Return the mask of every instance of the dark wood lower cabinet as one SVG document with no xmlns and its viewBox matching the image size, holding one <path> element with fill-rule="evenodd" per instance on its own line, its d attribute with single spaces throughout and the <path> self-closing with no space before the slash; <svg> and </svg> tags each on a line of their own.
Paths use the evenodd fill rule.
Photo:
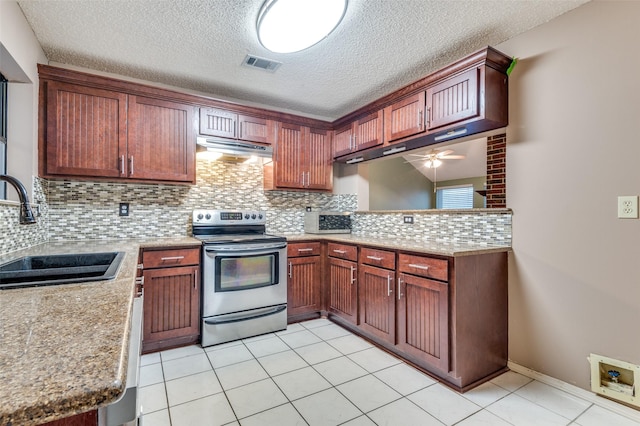
<svg viewBox="0 0 640 426">
<path fill-rule="evenodd" d="M 199 264 L 200 248 L 190 248 L 186 249 L 152 250 L 143 250 L 143 274 L 144 302 L 143 341 L 142 352 L 146 353 L 194 343 L 198 342 L 200 337 L 200 272 Z"/>
<path fill-rule="evenodd" d="M 87 412 L 83 413 L 45 423 L 43 426 L 94 426 L 98 425 L 98 419 L 97 410 Z"/>
<path fill-rule="evenodd" d="M 422 359 L 444 372 L 448 371 L 449 363 L 449 289 L 447 283 L 405 274 L 399 274 L 398 280 L 400 292 L 397 305 L 398 333 L 397 349 Z"/>
<path fill-rule="evenodd" d="M 395 279 L 395 272 L 367 265 L 360 265 L 359 278 L 359 300 L 360 328 L 392 344 L 395 344 L 396 328 Z"/>
<path fill-rule="evenodd" d="M 328 274 L 327 274 L 329 289 L 329 300 L 328 311 L 336 315 L 353 324 L 358 324 L 357 311 L 357 291 L 358 287 L 357 278 L 357 262 L 330 257 L 328 259 Z"/>
<path fill-rule="evenodd" d="M 289 274 L 289 280 L 287 297 L 288 301 L 288 316 L 293 317 L 310 312 L 316 312 L 321 310 L 322 305 L 320 280 L 321 264 L 321 260 L 320 256 L 307 256 L 307 257 L 288 258 Z"/>
</svg>

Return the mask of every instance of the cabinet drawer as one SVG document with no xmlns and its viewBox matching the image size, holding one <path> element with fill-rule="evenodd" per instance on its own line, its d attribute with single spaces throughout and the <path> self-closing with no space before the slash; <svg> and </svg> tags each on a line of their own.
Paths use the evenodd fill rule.
<svg viewBox="0 0 640 426">
<path fill-rule="evenodd" d="M 366 264 L 376 266 L 387 269 L 395 269 L 395 252 L 370 248 L 361 248 L 360 255 L 360 264 Z"/>
<path fill-rule="evenodd" d="M 288 257 L 292 257 L 313 256 L 320 255 L 320 242 L 302 242 L 300 243 L 294 243 L 288 244 L 287 251 Z"/>
<path fill-rule="evenodd" d="M 328 255 L 332 257 L 340 258 L 350 260 L 356 262 L 357 260 L 357 246 L 333 243 L 328 243 Z"/>
<path fill-rule="evenodd" d="M 144 269 L 170 267 L 192 265 L 199 265 L 200 261 L 200 247 L 196 248 L 161 250 L 144 250 L 142 255 L 143 259 L 143 265 Z"/>
<path fill-rule="evenodd" d="M 444 281 L 448 281 L 448 261 L 443 259 L 438 259 L 401 253 L 398 258 L 399 266 L 399 272 L 436 279 Z"/>
</svg>

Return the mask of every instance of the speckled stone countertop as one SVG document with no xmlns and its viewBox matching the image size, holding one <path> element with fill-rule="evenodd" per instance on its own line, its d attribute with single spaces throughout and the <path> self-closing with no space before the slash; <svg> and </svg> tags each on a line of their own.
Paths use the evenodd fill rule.
<svg viewBox="0 0 640 426">
<path fill-rule="evenodd" d="M 456 257 L 498 252 L 510 251 L 511 247 L 505 246 L 441 242 L 429 241 L 421 241 L 396 238 L 374 237 L 349 234 L 306 234 L 279 234 L 286 237 L 288 242 L 292 242 L 310 240 L 322 240 L 371 246 L 395 250 L 403 250 L 427 254 Z"/>
<path fill-rule="evenodd" d="M 115 279 L 75 284 L 5 290 L 0 291 L 0 425 L 35 425 L 101 407 L 117 400 L 125 388 L 128 357 L 129 335 L 139 248 L 146 248 L 201 245 L 200 241 L 189 237 L 179 238 L 112 241 L 106 240 L 91 240 L 46 243 L 0 257 L 0 264 L 22 256 L 113 251 L 126 252 Z"/>
</svg>

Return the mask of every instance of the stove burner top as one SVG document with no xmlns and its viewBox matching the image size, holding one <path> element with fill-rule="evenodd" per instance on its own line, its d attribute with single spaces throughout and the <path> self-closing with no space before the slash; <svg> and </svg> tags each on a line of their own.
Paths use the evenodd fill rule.
<svg viewBox="0 0 640 426">
<path fill-rule="evenodd" d="M 271 242 L 284 242 L 287 238 L 266 234 L 266 212 L 262 211 L 244 210 L 211 210 L 199 209 L 193 211 L 193 236 L 201 241 L 205 244 L 227 244 L 256 243 L 268 241 Z"/>
</svg>

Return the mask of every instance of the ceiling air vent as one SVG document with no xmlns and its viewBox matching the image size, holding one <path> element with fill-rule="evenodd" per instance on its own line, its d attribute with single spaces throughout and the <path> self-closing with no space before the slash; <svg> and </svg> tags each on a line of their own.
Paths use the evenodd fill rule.
<svg viewBox="0 0 640 426">
<path fill-rule="evenodd" d="M 252 55 L 247 55 L 243 61 L 243 65 L 248 67 L 261 69 L 269 72 L 273 72 L 283 64 L 280 62 Z"/>
</svg>

